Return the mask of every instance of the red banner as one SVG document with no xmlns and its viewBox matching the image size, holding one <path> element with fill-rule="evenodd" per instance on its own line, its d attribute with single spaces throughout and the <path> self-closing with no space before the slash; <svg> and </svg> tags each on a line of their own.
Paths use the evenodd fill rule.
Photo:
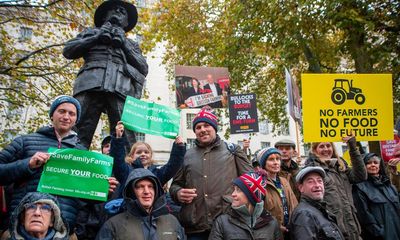
<svg viewBox="0 0 400 240">
<path fill-rule="evenodd" d="M 399 143 L 400 142 L 400 138 L 395 134 L 394 136 L 394 140 L 384 141 L 380 141 L 381 156 L 384 161 L 386 162 L 388 161 L 392 158 L 394 158 L 394 151 L 395 145 Z"/>
</svg>

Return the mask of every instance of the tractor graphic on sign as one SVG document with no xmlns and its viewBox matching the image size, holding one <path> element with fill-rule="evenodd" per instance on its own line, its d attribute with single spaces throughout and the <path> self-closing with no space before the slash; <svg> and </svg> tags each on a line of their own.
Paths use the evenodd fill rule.
<svg viewBox="0 0 400 240">
<path fill-rule="evenodd" d="M 353 80 L 349 81 L 348 79 L 335 79 L 334 87 L 332 88 L 331 101 L 337 105 L 341 105 L 342 104 L 347 100 L 352 100 L 354 99 L 356 103 L 360 105 L 364 103 L 365 101 L 365 97 L 363 94 L 361 89 L 353 87 Z"/>
</svg>

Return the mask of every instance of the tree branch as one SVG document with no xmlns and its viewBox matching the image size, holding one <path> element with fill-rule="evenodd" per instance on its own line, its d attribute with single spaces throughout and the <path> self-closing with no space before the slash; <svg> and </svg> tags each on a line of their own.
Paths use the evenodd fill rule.
<svg viewBox="0 0 400 240">
<path fill-rule="evenodd" d="M 63 46 L 64 44 L 65 43 L 61 43 L 59 44 L 55 44 L 49 45 L 40 49 L 36 50 L 32 52 L 31 52 L 20 59 L 15 63 L 15 66 L 17 66 L 28 59 L 32 56 L 36 54 L 51 48 L 54 47 Z M 5 74 L 10 71 L 14 67 L 10 67 L 0 72 L 0 74 Z"/>
<path fill-rule="evenodd" d="M 0 3 L 0 7 L 13 7 L 30 8 L 48 8 L 48 7 L 53 5 L 59 2 L 65 1 L 63 0 L 56 0 L 47 4 L 40 5 L 28 4 L 24 3 L 27 1 L 14 1 L 10 0 L 12 1 L 4 1 Z"/>
</svg>

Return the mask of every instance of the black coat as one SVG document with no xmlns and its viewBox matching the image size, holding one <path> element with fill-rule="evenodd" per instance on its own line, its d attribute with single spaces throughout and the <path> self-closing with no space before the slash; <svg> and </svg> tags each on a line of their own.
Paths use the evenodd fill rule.
<svg viewBox="0 0 400 240">
<path fill-rule="evenodd" d="M 359 221 L 362 227 L 362 236 L 364 240 L 373 239 L 400 239 L 400 206 L 398 193 L 385 174 L 380 178 L 370 177 L 364 182 L 353 185 L 353 196 L 355 205 L 357 209 L 357 213 Z"/>
<path fill-rule="evenodd" d="M 219 101 L 209 104 L 208 105 L 213 108 L 221 108 L 223 107 L 222 102 L 223 101 Z M 222 95 L 222 90 L 219 85 L 218 83 L 214 83 L 215 86 L 217 91 L 218 96 Z M 209 84 L 207 84 L 204 86 L 204 90 L 209 90 L 211 93 L 212 91 Z"/>
<path fill-rule="evenodd" d="M 345 239 L 336 223 L 335 217 L 327 211 L 324 203 L 315 201 L 302 196 L 299 205 L 295 209 L 292 214 L 290 221 L 289 228 L 290 235 L 292 240 L 301 240 L 306 239 L 313 240 L 311 239 L 340 240 Z"/>
</svg>

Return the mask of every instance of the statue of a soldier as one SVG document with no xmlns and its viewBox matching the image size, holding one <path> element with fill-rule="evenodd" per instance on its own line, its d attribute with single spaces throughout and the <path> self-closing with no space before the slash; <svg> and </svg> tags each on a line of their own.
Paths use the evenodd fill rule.
<svg viewBox="0 0 400 240">
<path fill-rule="evenodd" d="M 95 27 L 86 29 L 75 38 L 67 42 L 63 51 L 63 55 L 68 59 L 77 59 L 83 57 L 85 63 L 79 71 L 73 87 L 73 95 L 82 104 L 82 113 L 81 120 L 77 126 L 79 136 L 83 145 L 89 148 L 102 111 L 108 115 L 111 130 L 114 129 L 117 123 L 121 118 L 123 107 L 127 95 L 140 99 L 146 75 L 148 74 L 148 65 L 141 51 L 137 42 L 127 38 L 125 34 L 134 28 L 137 22 L 138 16 L 136 7 L 130 3 L 119 0 L 109 0 L 102 3 L 96 10 L 94 17 Z M 136 141 L 134 133 L 127 131 L 126 134 L 130 145 Z"/>
</svg>

